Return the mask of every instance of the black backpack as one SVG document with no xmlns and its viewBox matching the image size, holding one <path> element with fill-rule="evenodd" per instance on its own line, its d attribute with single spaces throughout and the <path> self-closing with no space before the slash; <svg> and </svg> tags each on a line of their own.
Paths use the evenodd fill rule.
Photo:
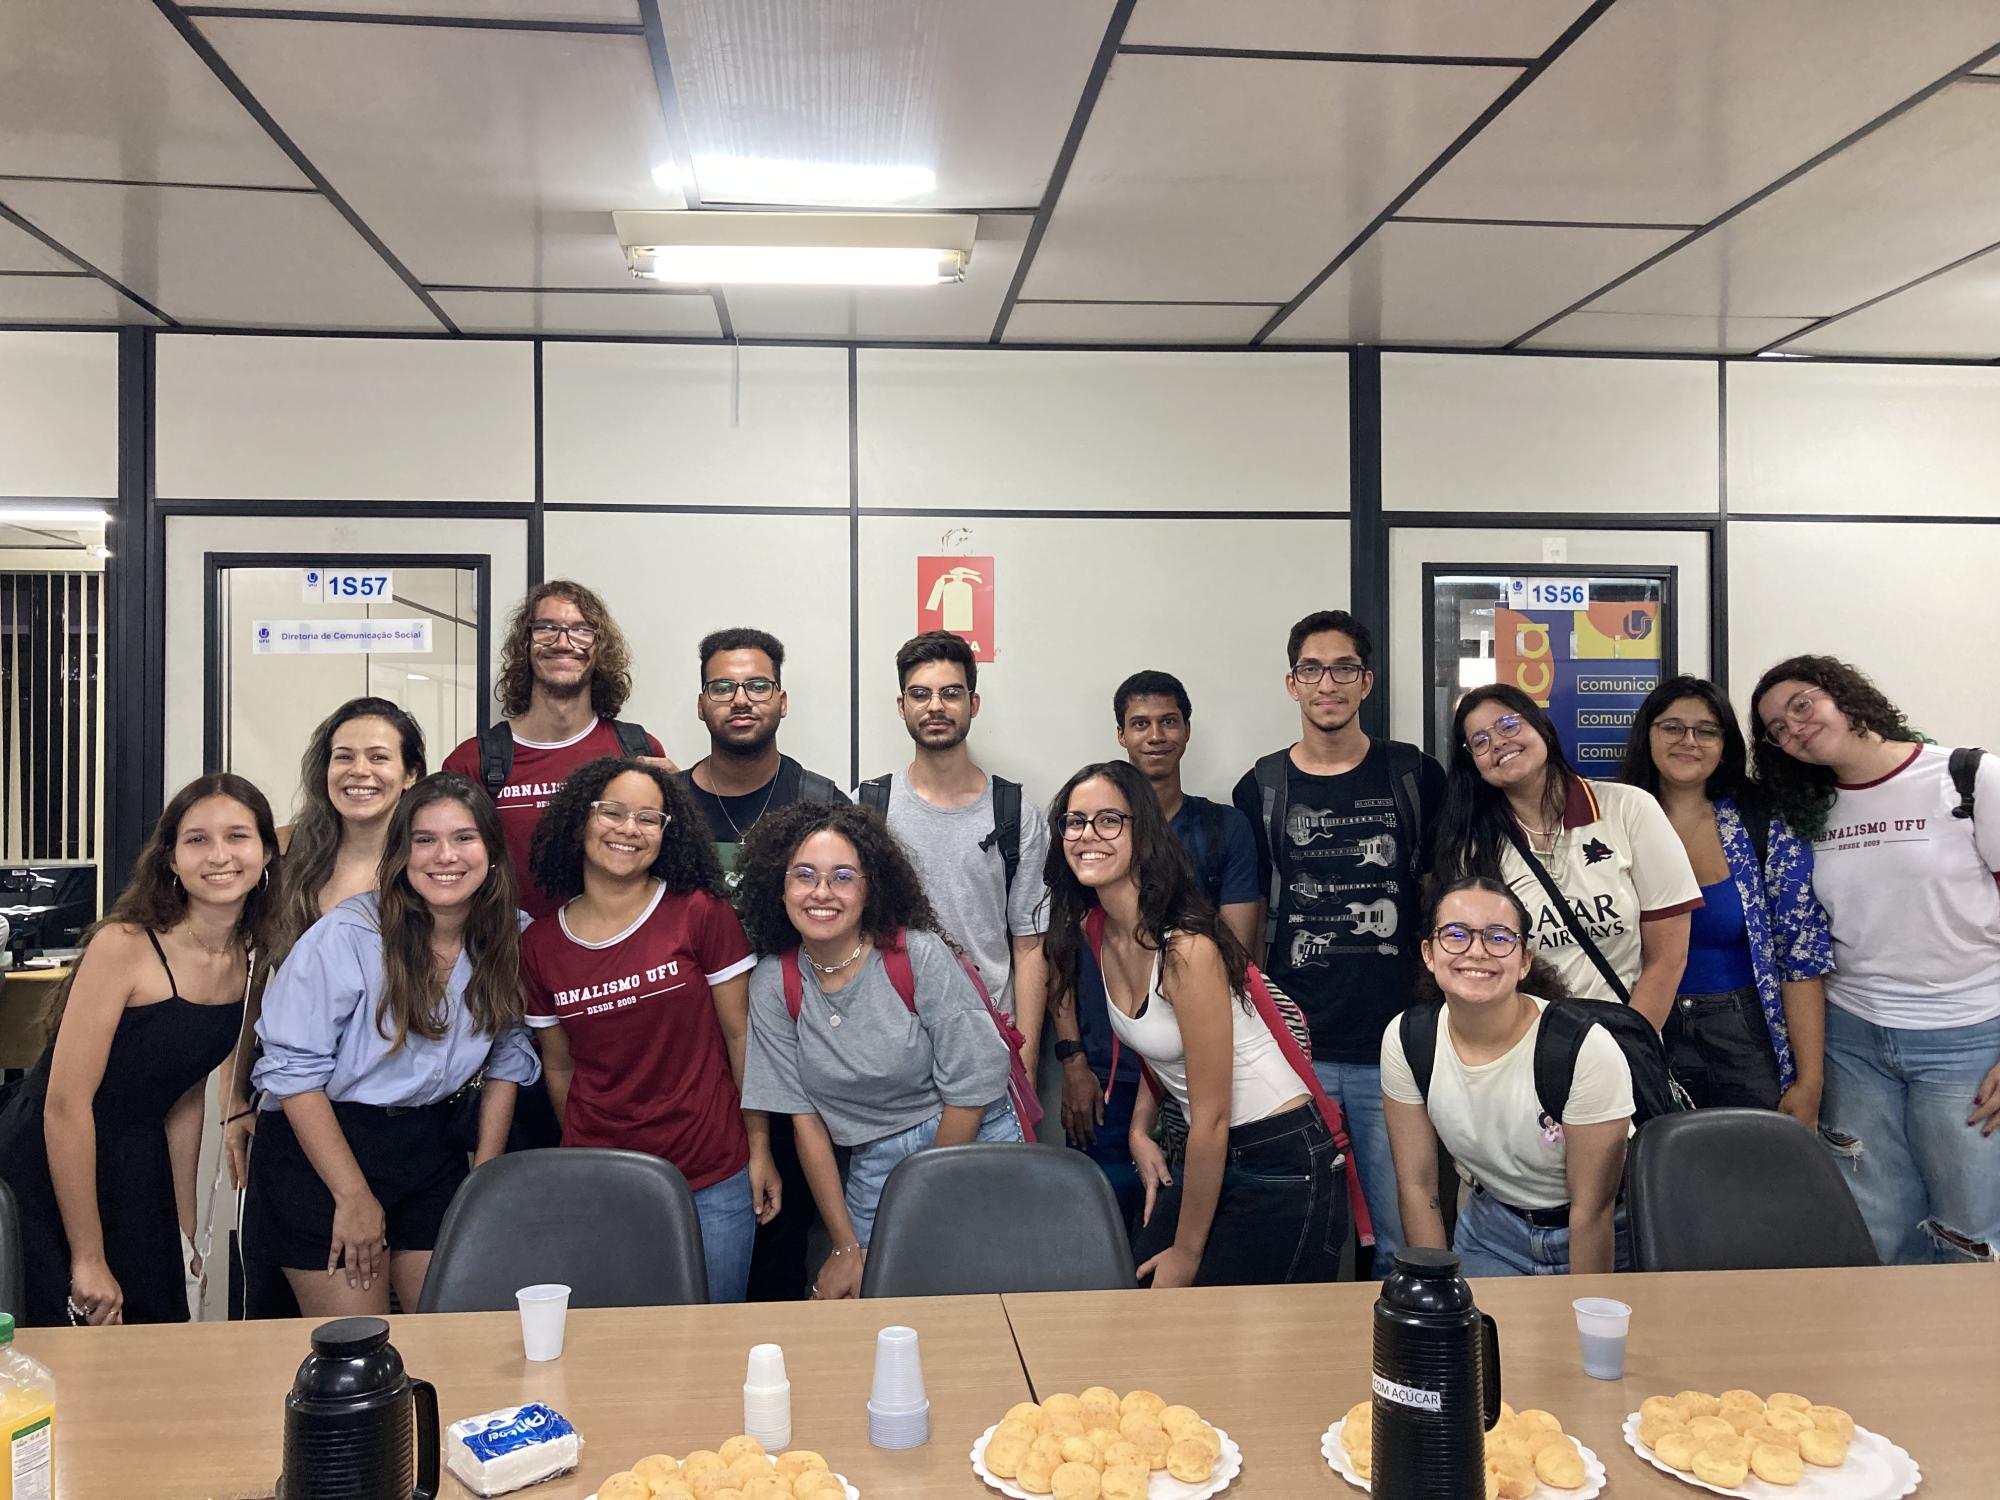
<svg viewBox="0 0 2000 1500">
<path fill-rule="evenodd" d="M 1590 1029 L 1598 1025 L 1609 1031 L 1626 1059 L 1634 1090 L 1634 1128 L 1659 1115 L 1676 1113 L 1689 1107 L 1685 1095 L 1671 1079 L 1661 1038 L 1643 1014 L 1622 1003 L 1583 999 L 1566 999 L 1547 1002 L 1535 1044 L 1533 1068 L 1537 1098 L 1549 1123 L 1561 1123 L 1574 1079 L 1578 1056 Z M 1414 1001 L 1399 1017 L 1399 1033 L 1406 1060 L 1420 1093 L 1427 1102 L 1434 1065 L 1439 1016 L 1444 1002 L 1436 997 Z"/>
<path fill-rule="evenodd" d="M 478 736 L 481 780 L 490 796 L 497 801 L 510 776 L 514 757 L 515 742 L 510 722 L 503 719 L 486 726 Z M 651 757 L 655 754 L 645 728 L 635 723 L 610 719 L 610 724 L 617 737 L 622 754 L 628 758 Z"/>
<path fill-rule="evenodd" d="M 1981 759 L 1985 752 L 1979 747 L 1964 747 L 1951 750 L 1948 763 L 1950 778 L 1960 797 L 1959 804 L 1953 809 L 1952 816 L 1956 819 L 1971 820 L 1974 816 L 1976 774 Z"/>
<path fill-rule="evenodd" d="M 1010 894 L 1020 862 L 1020 845 L 1022 792 L 1021 785 L 991 774 L 995 826 L 977 847 L 983 852 L 998 847 L 1003 859 L 1006 892 Z M 889 805 L 892 773 L 862 781 L 858 789 L 860 805 L 874 810 L 886 819 Z"/>
<path fill-rule="evenodd" d="M 848 800 L 840 787 L 831 779 L 805 768 L 790 756 L 780 755 L 780 768 L 771 792 L 770 805 L 784 808 L 801 802 L 816 804 L 843 803 Z"/>
</svg>

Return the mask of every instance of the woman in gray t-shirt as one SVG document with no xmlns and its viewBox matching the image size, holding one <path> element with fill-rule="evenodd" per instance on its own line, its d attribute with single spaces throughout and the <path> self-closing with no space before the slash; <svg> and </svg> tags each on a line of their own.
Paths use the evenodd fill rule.
<svg viewBox="0 0 2000 1500">
<path fill-rule="evenodd" d="M 761 818 L 741 846 L 738 897 L 746 930 L 762 957 L 750 979 L 750 1029 L 743 1088 L 744 1108 L 792 1115 L 800 1159 L 834 1248 L 813 1286 L 815 1298 L 856 1296 L 882 1186 L 896 1163 L 926 1146 L 1023 1138 L 1007 1094 L 1011 1055 L 979 992 L 945 937 L 907 857 L 876 813 L 853 804 L 797 804 Z M 832 1148 L 836 1142 L 851 1152 L 844 1190 Z"/>
</svg>

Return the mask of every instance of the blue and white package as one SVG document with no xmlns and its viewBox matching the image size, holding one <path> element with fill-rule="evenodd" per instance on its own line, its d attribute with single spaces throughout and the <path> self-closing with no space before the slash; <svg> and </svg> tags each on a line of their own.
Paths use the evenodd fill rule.
<svg viewBox="0 0 2000 1500">
<path fill-rule="evenodd" d="M 576 1468 L 583 1441 L 566 1418 L 546 1405 L 537 1403 L 506 1408 L 453 1422 L 445 1432 L 447 1467 L 465 1486 L 480 1496 L 495 1496 L 517 1490 Z"/>
</svg>

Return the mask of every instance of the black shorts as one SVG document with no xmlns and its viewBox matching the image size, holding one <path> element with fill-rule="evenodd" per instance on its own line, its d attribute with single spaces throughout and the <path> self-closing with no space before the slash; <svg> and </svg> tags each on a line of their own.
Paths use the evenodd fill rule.
<svg viewBox="0 0 2000 1500">
<path fill-rule="evenodd" d="M 384 1210 L 389 1251 L 431 1251 L 452 1198 L 470 1171 L 465 1152 L 447 1139 L 452 1107 L 448 1103 L 407 1110 L 335 1102 L 334 1114 L 369 1188 Z M 304 1151 L 282 1109 L 264 1112 L 259 1118 L 252 1149 L 245 1207 L 246 1253 L 267 1263 L 298 1270 L 325 1270 L 333 1235 L 334 1199 Z"/>
</svg>

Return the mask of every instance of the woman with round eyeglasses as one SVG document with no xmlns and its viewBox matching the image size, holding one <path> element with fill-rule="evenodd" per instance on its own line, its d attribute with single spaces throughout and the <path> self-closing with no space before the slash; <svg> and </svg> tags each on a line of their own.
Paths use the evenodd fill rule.
<svg viewBox="0 0 2000 1500">
<path fill-rule="evenodd" d="M 1655 798 L 1633 786 L 1585 779 L 1571 768 L 1545 711 L 1517 687 L 1497 683 L 1467 692 L 1454 715 L 1448 794 L 1440 820 L 1434 867 L 1444 885 L 1475 875 L 1498 880 L 1518 894 L 1530 916 L 1528 938 L 1575 996 L 1630 1003 L 1658 1029 L 1667 1023 L 1687 956 L 1690 915 L 1703 897 L 1683 846 Z"/>
<path fill-rule="evenodd" d="M 1826 915 L 1812 892 L 1813 852 L 1770 808 L 1769 801 L 1748 776 L 1746 746 L 1733 709 L 1715 685 L 1685 674 L 1658 684 L 1636 713 L 1620 779 L 1659 799 L 1701 883 L 1704 904 L 1691 917 L 1688 961 L 1663 1036 L 1670 1069 L 1697 1106 L 1776 1108 L 1809 1127 L 1816 1125 L 1821 1094 L 1825 1004 L 1822 978 L 1833 965 Z"/>
<path fill-rule="evenodd" d="M 1922 741 L 1896 706 L 1856 667 L 1826 656 L 1798 656 L 1779 663 L 1761 676 L 1752 698 L 1752 744 L 1758 773 L 1778 812 L 1814 846 L 1814 889 L 1830 920 L 1835 968 L 1826 978 L 1825 1087 L 1820 1113 L 1820 1134 L 1841 1165 L 1885 1263 L 1989 1261 L 2000 1238 L 2000 887 L 2000 760 L 1990 753 L 1955 751 Z"/>
<path fill-rule="evenodd" d="M 883 1187 L 896 1164 L 928 1146 L 1023 1139 L 1008 1093 L 1012 1056 L 971 974 L 946 938 L 908 857 L 877 813 L 851 804 L 801 803 L 767 814 L 748 832 L 739 857 L 737 895 L 751 939 L 763 954 L 750 978 L 751 1033 L 744 1092 L 746 1107 L 792 1116 L 798 1154 L 832 1245 L 811 1290 L 818 1299 L 856 1297 Z M 835 1157 L 836 1145 L 850 1150 L 845 1187 Z"/>
<path fill-rule="evenodd" d="M 741 1098 L 747 1031 L 747 974 L 755 961 L 740 922 L 721 892 L 721 872 L 699 817 L 677 780 L 651 764 L 603 757 L 573 772 L 538 823 L 532 853 L 535 880 L 563 905 L 528 928 L 521 942 L 527 1020 L 539 1047 L 564 1145 L 639 1150 L 669 1160 L 687 1179 L 699 1218 L 711 1301 L 744 1300 L 757 1224 L 778 1212 L 779 1181 L 761 1119 L 747 1120 Z"/>
<path fill-rule="evenodd" d="M 1530 914 L 1512 888 L 1475 875 L 1448 884 L 1432 909 L 1421 960 L 1442 995 L 1427 1100 L 1404 1052 L 1400 1017 L 1384 1033 L 1381 1059 L 1385 1109 L 1406 1236 L 1415 1247 L 1448 1248 L 1438 1197 L 1438 1145 L 1445 1145 L 1466 1185 L 1451 1242 L 1466 1276 L 1580 1274 L 1632 1269 L 1629 1240 L 1617 1203 L 1634 1107 L 1630 1070 L 1612 1034 L 1596 1025 L 1585 1032 L 1561 1121 L 1546 1118 L 1535 1081 L 1535 1050 L 1546 1006 L 1563 997 L 1561 980 L 1525 939 Z"/>
</svg>

